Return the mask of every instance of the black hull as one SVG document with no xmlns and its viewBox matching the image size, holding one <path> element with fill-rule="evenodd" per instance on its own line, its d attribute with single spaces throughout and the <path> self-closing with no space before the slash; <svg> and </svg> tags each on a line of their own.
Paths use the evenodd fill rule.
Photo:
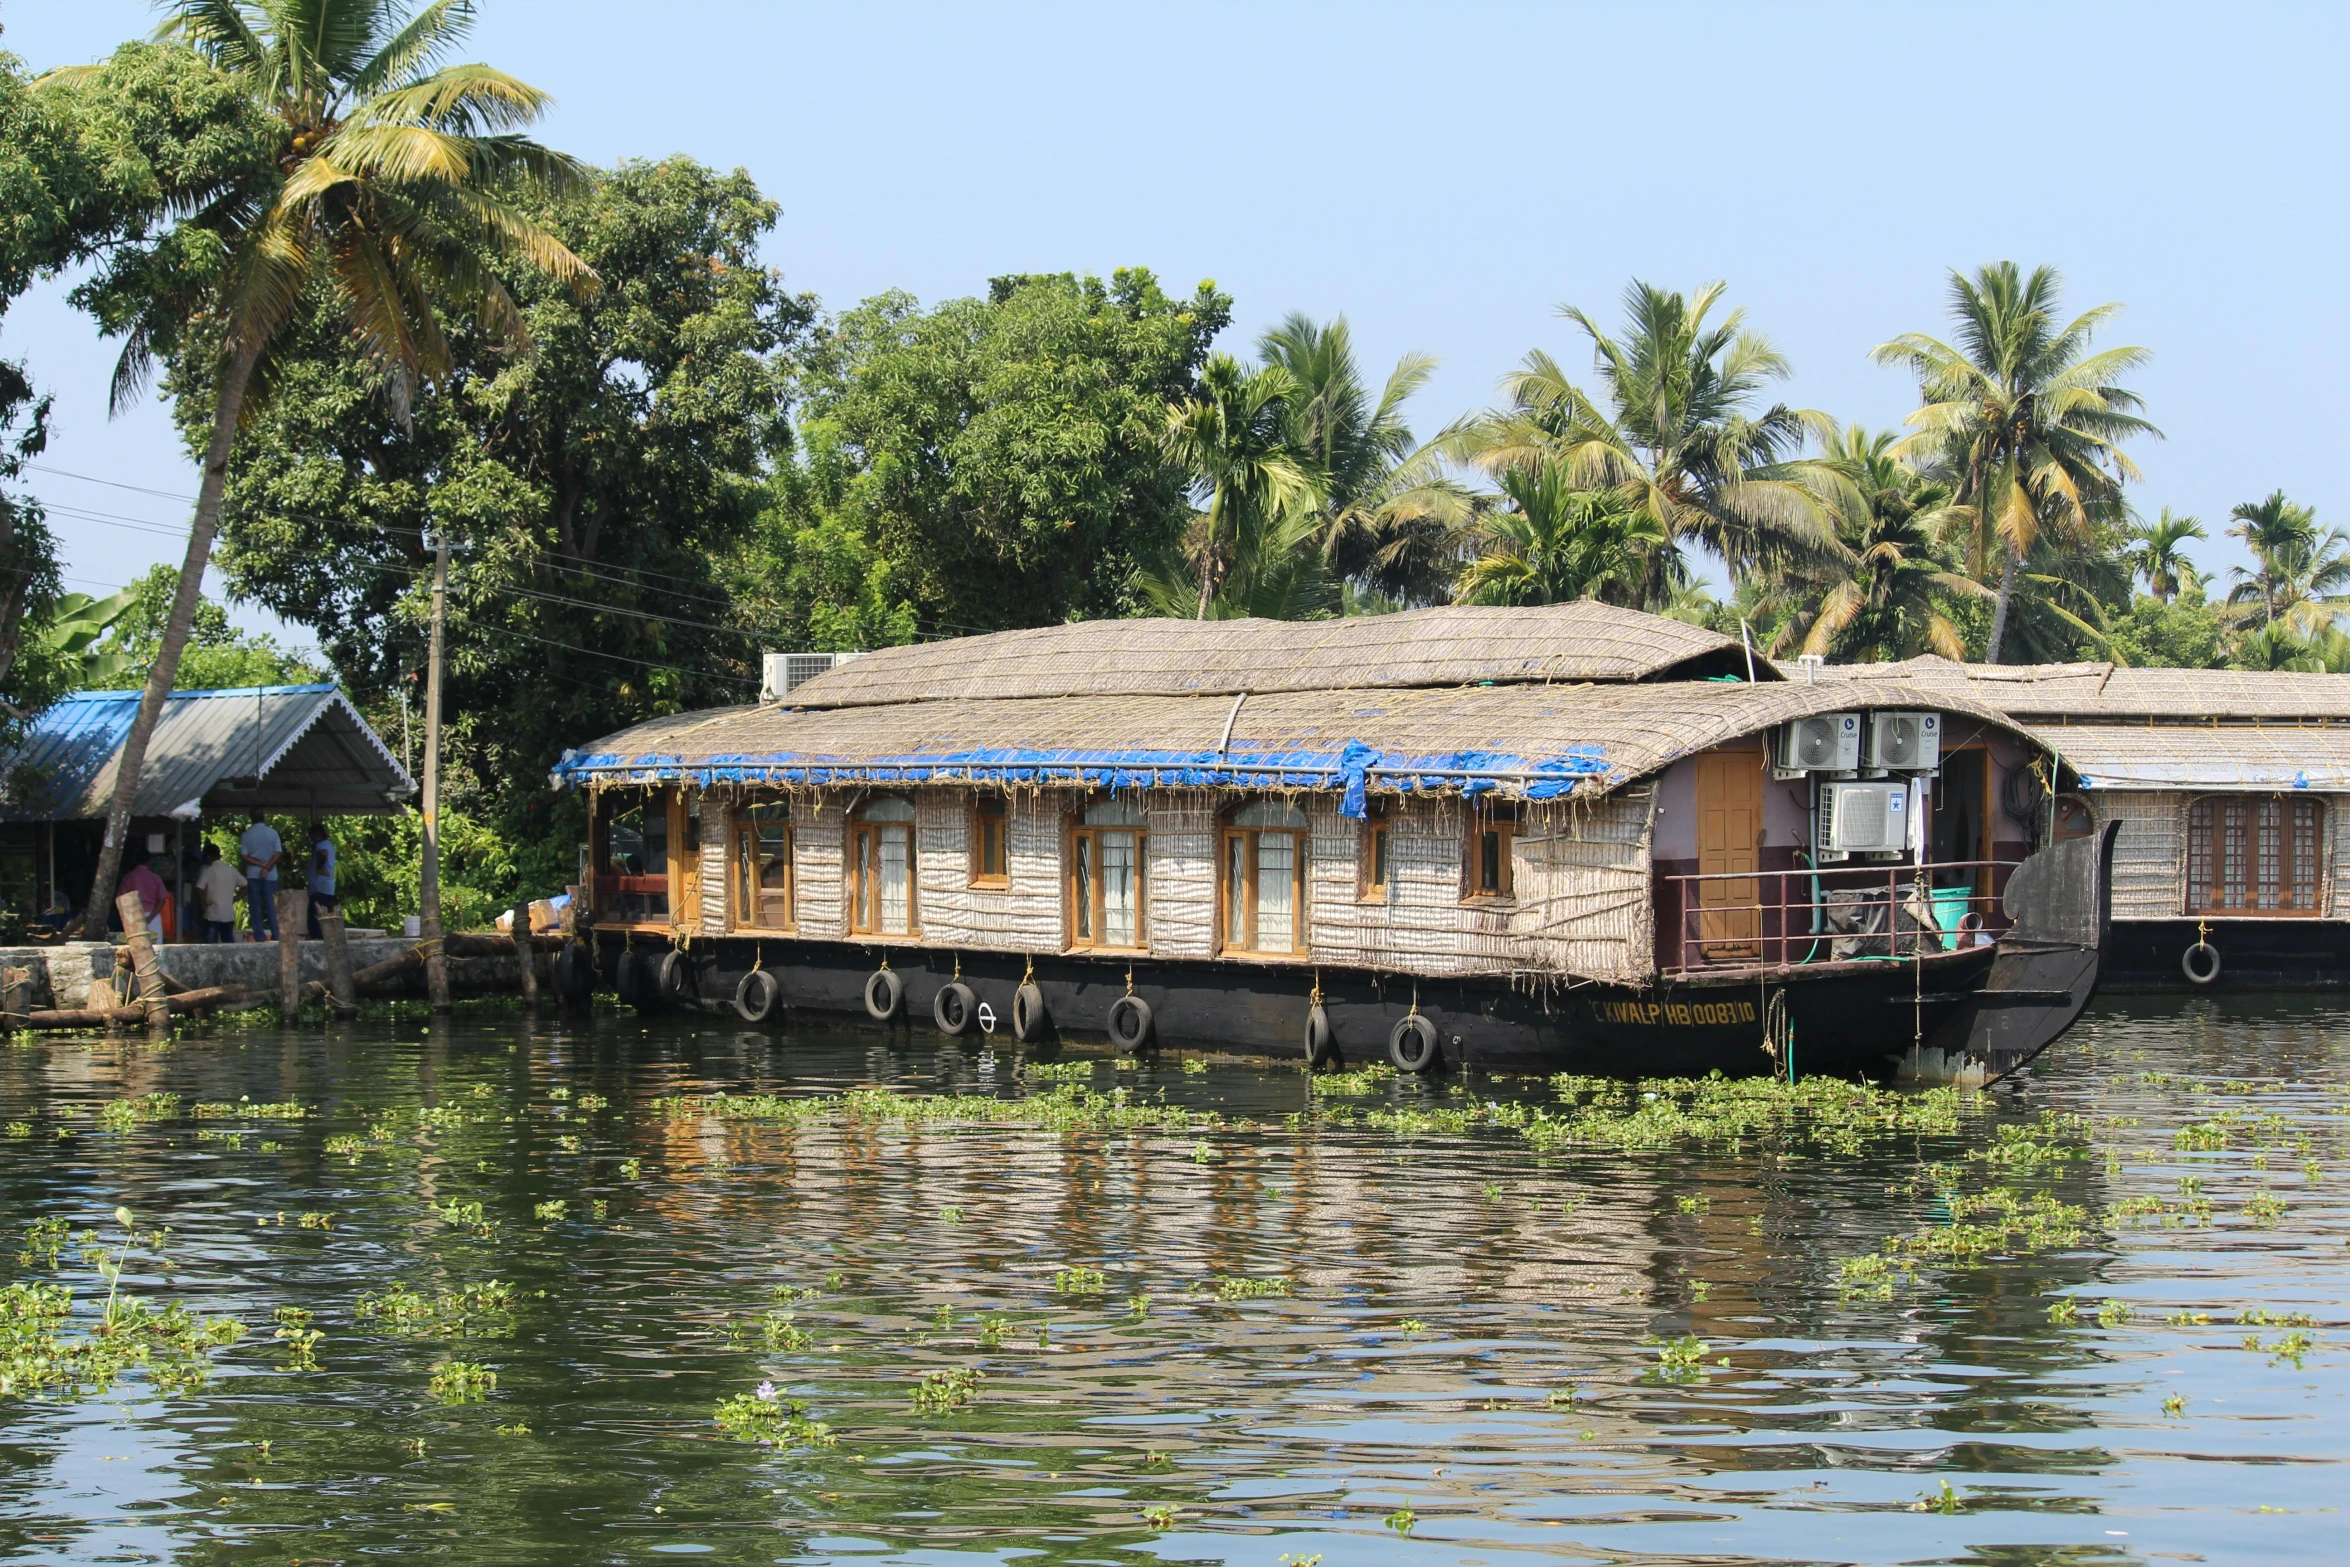
<svg viewBox="0 0 2350 1567">
<path fill-rule="evenodd" d="M 2115 921 L 2107 952 L 2106 984 L 2128 991 L 2253 991 L 2350 988 L 2350 921 L 2300 918 L 2211 920 L 2204 938 L 2220 957 L 2219 974 L 2206 986 L 2188 980 L 2181 961 L 2205 923 L 2193 918 Z"/>
<path fill-rule="evenodd" d="M 1921 1040 L 1930 1044 L 1961 1024 L 1994 963 L 1993 948 L 1906 961 L 1855 961 L 1644 988 L 1503 978 L 1436 979 L 1281 965 L 1039 955 L 1032 970 L 1051 1021 L 1050 1037 L 1096 1044 L 1108 1040 L 1112 1005 L 1131 990 L 1151 1006 L 1158 1044 L 1301 1058 L 1316 984 L 1341 1058 L 1347 1065 L 1386 1060 L 1391 1031 L 1415 1008 L 1437 1028 L 1444 1065 L 1502 1071 L 1637 1075 L 1766 1074 L 1786 1069 L 1763 1046 L 1774 997 L 1783 1006 L 1798 1074 L 1883 1075 L 1903 1069 Z M 754 961 L 777 977 L 787 1010 L 872 1022 L 863 1003 L 866 982 L 884 961 L 904 981 L 903 1009 L 887 1026 L 934 1038 L 933 1004 L 941 988 L 960 977 L 996 1021 L 995 1042 L 1009 1045 L 1013 993 L 1032 972 L 1025 957 L 772 938 L 722 938 L 692 943 L 688 994 L 648 1004 L 734 1016 L 733 996 Z M 625 939 L 604 932 L 599 967 L 611 985 Z"/>
</svg>

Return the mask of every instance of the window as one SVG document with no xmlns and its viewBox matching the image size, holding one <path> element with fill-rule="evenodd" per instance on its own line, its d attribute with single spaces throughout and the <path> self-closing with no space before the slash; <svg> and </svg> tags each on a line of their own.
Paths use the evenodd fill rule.
<svg viewBox="0 0 2350 1567">
<path fill-rule="evenodd" d="M 795 922 L 790 808 L 787 802 L 770 802 L 739 808 L 734 816 L 734 922 L 739 928 L 790 930 Z"/>
<path fill-rule="evenodd" d="M 1008 821 L 1007 801 L 1002 794 L 983 793 L 975 797 L 971 807 L 968 837 L 971 853 L 970 884 L 975 887 L 1008 887 L 1007 825 Z"/>
<path fill-rule="evenodd" d="M 1304 953 L 1307 948 L 1305 878 L 1308 821 L 1302 810 L 1285 802 L 1263 801 L 1244 806 L 1231 815 L 1223 832 L 1224 946 L 1227 951 L 1283 955 Z"/>
<path fill-rule="evenodd" d="M 1360 901 L 1380 903 L 1389 901 L 1393 863 L 1392 826 L 1384 802 L 1370 802 L 1367 816 L 1361 825 L 1358 855 L 1358 897 Z"/>
<path fill-rule="evenodd" d="M 1068 901 L 1071 947 L 1139 949 L 1146 945 L 1145 881 L 1146 821 L 1141 809 L 1121 800 L 1096 802 L 1075 819 L 1070 828 L 1068 859 Z"/>
<path fill-rule="evenodd" d="M 857 811 L 850 827 L 849 861 L 851 905 L 851 934 L 912 935 L 918 930 L 915 888 L 914 808 L 911 802 L 895 795 L 872 799 Z"/>
<path fill-rule="evenodd" d="M 2279 796 L 2219 796 L 2197 799 L 2189 808 L 2186 913 L 2313 915 L 2320 912 L 2323 804 L 2314 798 Z"/>
<path fill-rule="evenodd" d="M 1464 886 L 1465 898 L 1507 899 L 1513 896 L 1513 845 L 1518 822 L 1518 807 L 1506 802 L 1476 802 L 1470 806 Z"/>
<path fill-rule="evenodd" d="M 598 914 L 621 924 L 667 924 L 670 914 L 669 800 L 666 794 L 633 791 L 608 795 L 598 804 L 597 831 L 600 847 L 598 886 Z"/>
</svg>

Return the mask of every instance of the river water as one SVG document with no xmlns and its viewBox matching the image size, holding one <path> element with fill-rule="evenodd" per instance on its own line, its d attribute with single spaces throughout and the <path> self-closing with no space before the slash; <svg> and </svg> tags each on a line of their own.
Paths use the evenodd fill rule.
<svg viewBox="0 0 2350 1567">
<path fill-rule="evenodd" d="M 1020 1053 L 843 1030 L 769 1034 L 688 1021 L 396 1012 L 319 1030 L 192 1031 L 173 1045 L 50 1041 L 0 1048 L 1 1318 L 0 1561 L 229 1563 L 464 1562 L 1280 1563 L 2310 1561 L 2350 1557 L 2345 1354 L 2350 1013 L 2311 1001 L 2109 1000 L 2026 1077 L 1988 1093 L 1888 1099 L 1726 1135 L 1717 1119 L 1628 1134 L 1689 1090 L 1621 1100 L 1596 1141 L 1543 1079 L 1403 1081 L 1364 1071 L 1318 1089 L 1299 1068 L 1236 1058 Z M 35 1364 L 95 1343 L 115 1266 L 122 1313 L 180 1305 L 241 1339 L 64 1386 Z M 26 1290 L 73 1287 L 70 1315 L 38 1321 Z M 973 1095 L 945 1112 L 897 1096 Z"/>
</svg>

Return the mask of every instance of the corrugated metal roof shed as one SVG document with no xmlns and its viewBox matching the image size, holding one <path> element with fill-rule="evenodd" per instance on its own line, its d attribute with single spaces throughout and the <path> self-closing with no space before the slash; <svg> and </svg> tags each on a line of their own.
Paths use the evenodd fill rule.
<svg viewBox="0 0 2350 1567">
<path fill-rule="evenodd" d="M 133 813 L 164 817 L 193 802 L 208 810 L 255 809 L 344 815 L 378 813 L 397 808 L 415 789 L 409 775 L 335 685 L 317 685 L 172 692 L 152 739 Z M 6 768 L 25 790 L 0 804 L 0 818 L 73 820 L 103 817 L 115 786 L 117 759 L 142 697 L 139 691 L 102 691 L 69 695 L 44 712 Z"/>
</svg>

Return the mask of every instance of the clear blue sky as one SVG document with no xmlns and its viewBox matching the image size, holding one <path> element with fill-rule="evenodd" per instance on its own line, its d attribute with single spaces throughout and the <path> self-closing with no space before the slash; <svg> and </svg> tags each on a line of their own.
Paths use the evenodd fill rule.
<svg viewBox="0 0 2350 1567">
<path fill-rule="evenodd" d="M 2339 368 L 2350 359 L 2344 287 L 2347 12 L 2322 5 L 1389 5 L 777 5 L 738 0 L 485 0 L 470 53 L 555 94 L 547 140 L 596 162 L 680 152 L 749 171 L 785 211 L 766 258 L 833 308 L 897 285 L 928 301 L 976 291 L 995 273 L 1147 266 L 1178 288 L 1211 276 L 1238 299 L 1235 350 L 1288 310 L 1347 315 L 1375 368 L 1410 348 L 1439 354 L 1443 369 L 1412 410 L 1423 433 L 1490 399 L 1497 377 L 1535 344 L 1587 363 L 1554 306 L 1573 300 L 1607 319 L 1630 276 L 1686 288 L 1715 277 L 1795 362 L 1788 400 L 1875 425 L 1895 425 L 1915 402 L 1910 383 L 1867 362 L 1869 347 L 1905 329 L 1940 329 L 1945 272 L 2001 257 L 2062 267 L 2071 304 L 2125 303 L 2115 340 L 2155 350 L 2138 384 L 2167 438 L 2134 451 L 2147 476 L 2137 504 L 2199 513 L 2217 536 L 2230 505 L 2279 487 L 2347 526 Z M 9 314 L 0 342 L 58 396 L 52 467 L 189 494 L 194 474 L 153 402 L 109 424 L 103 394 L 112 351 L 48 289 Z M 1 44 L 37 68 L 92 59 L 153 23 L 140 0 L 0 0 Z M 77 586 L 112 585 L 180 549 L 170 538 L 59 516 Z M 38 491 L 56 503 L 184 526 L 177 502 L 40 474 Z M 2218 540 L 2201 553 L 2216 566 L 2242 557 Z"/>
</svg>

